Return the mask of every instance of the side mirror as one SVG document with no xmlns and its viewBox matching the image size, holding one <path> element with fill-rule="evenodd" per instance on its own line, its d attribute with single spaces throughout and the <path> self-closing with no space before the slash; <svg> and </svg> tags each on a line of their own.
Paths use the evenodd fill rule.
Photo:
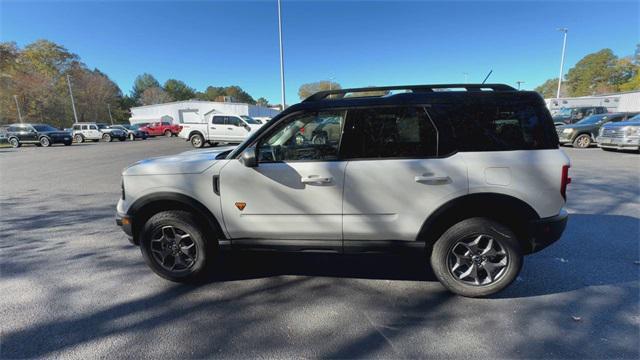
<svg viewBox="0 0 640 360">
<path fill-rule="evenodd" d="M 255 147 L 249 147 L 244 150 L 241 156 L 240 160 L 243 164 L 244 166 L 249 167 L 257 167 L 258 165 L 256 157 L 256 151 Z"/>
</svg>

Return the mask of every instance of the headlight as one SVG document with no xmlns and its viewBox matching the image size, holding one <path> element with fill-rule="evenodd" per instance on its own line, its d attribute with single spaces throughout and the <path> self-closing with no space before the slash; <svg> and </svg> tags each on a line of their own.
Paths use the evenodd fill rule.
<svg viewBox="0 0 640 360">
<path fill-rule="evenodd" d="M 575 130 L 571 128 L 565 128 L 567 129 L 563 129 L 562 133 L 565 134 L 569 134 L 573 132 Z"/>
<path fill-rule="evenodd" d="M 624 127 L 625 136 L 640 136 L 640 127 L 634 126 L 628 126 Z"/>
</svg>

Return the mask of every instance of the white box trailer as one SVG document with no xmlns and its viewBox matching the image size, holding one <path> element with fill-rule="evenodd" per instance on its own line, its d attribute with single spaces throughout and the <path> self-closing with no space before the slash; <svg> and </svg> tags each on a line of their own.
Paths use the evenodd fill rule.
<svg viewBox="0 0 640 360">
<path fill-rule="evenodd" d="M 131 108 L 131 116 L 129 120 L 131 124 L 155 122 L 158 121 L 167 121 L 175 124 L 190 123 L 201 123 L 205 121 L 204 116 L 208 113 L 214 112 L 228 114 L 243 115 L 253 117 L 267 117 L 271 118 L 277 115 L 279 111 L 275 109 L 243 103 L 220 102 L 216 102 L 196 100 L 188 100 L 135 107 Z"/>
<path fill-rule="evenodd" d="M 605 106 L 609 112 L 640 112 L 640 90 L 636 91 L 632 91 L 620 93 L 605 94 L 596 96 L 591 96 L 567 98 L 554 98 L 544 99 L 547 106 L 552 113 L 556 112 L 563 108 L 598 106 Z"/>
</svg>

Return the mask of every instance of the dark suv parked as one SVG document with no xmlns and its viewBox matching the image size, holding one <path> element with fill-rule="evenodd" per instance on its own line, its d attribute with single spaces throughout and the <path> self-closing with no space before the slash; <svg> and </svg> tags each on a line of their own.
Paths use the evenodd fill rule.
<svg viewBox="0 0 640 360">
<path fill-rule="evenodd" d="M 592 106 L 588 107 L 582 107 L 564 108 L 554 115 L 553 114 L 553 119 L 554 123 L 572 124 L 592 115 L 599 114 L 603 114 L 608 112 L 607 108 L 602 106 Z"/>
<path fill-rule="evenodd" d="M 567 144 L 572 143 L 574 147 L 581 148 L 587 148 L 594 143 L 599 131 L 600 127 L 605 124 L 611 122 L 617 122 L 624 121 L 634 116 L 636 113 L 608 113 L 604 114 L 592 115 L 574 124 L 556 127 L 556 129 L 559 139 L 560 144 Z"/>
<path fill-rule="evenodd" d="M 46 147 L 56 143 L 61 143 L 67 146 L 72 145 L 72 137 L 70 133 L 58 129 L 47 124 L 13 124 L 8 127 L 6 136 L 10 145 L 15 148 L 19 147 L 23 144 L 33 144 Z"/>
</svg>

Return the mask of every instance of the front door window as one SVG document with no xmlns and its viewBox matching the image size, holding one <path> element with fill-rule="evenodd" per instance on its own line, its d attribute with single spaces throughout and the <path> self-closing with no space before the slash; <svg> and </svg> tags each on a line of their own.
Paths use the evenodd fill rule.
<svg viewBox="0 0 640 360">
<path fill-rule="evenodd" d="M 338 153 L 344 120 L 344 111 L 323 111 L 321 112 L 307 113 L 294 116 L 280 124 L 267 136 L 260 140 L 257 146 L 259 162 L 263 163 L 289 161 L 329 161 L 338 159 Z"/>
</svg>

